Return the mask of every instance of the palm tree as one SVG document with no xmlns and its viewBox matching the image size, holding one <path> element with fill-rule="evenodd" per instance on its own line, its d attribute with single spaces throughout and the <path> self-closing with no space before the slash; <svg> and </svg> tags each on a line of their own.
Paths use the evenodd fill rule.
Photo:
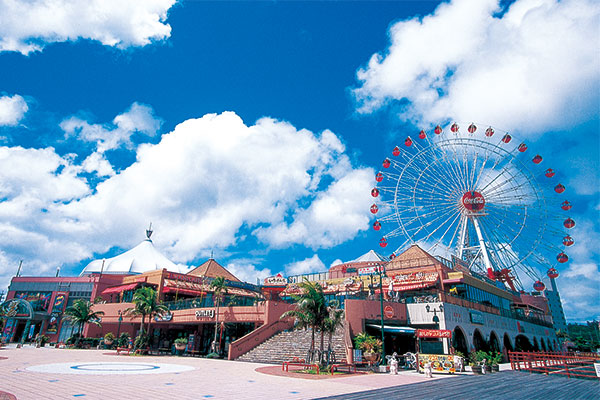
<svg viewBox="0 0 600 400">
<path fill-rule="evenodd" d="M 324 321 L 322 331 L 328 334 L 328 354 L 331 354 L 332 348 L 332 343 L 333 335 L 339 327 L 343 326 L 344 322 L 344 310 L 337 308 L 338 304 L 334 305 L 331 305 L 328 307 L 329 315 Z M 327 361 L 330 362 L 330 357 L 327 357 Z"/>
<path fill-rule="evenodd" d="M 318 328 L 322 330 L 324 322 L 328 315 L 325 297 L 323 293 L 323 289 L 318 282 L 311 282 L 304 278 L 304 281 L 298 284 L 301 290 L 300 295 L 291 295 L 296 303 L 296 309 L 285 312 L 280 318 L 283 319 L 290 317 L 295 318 L 296 322 L 296 327 L 301 329 L 311 327 L 311 343 L 309 351 L 309 362 L 313 357 L 315 346 L 315 333 Z M 323 349 L 323 340 L 321 340 L 321 354 Z"/>
<path fill-rule="evenodd" d="M 167 307 L 159 302 L 156 290 L 150 287 L 143 287 L 136 290 L 133 297 L 133 302 L 135 306 L 126 310 L 126 314 L 133 316 L 141 315 L 142 319 L 140 327 L 141 332 L 144 333 L 144 325 L 146 316 L 149 316 L 148 323 L 147 332 L 150 333 L 151 324 L 152 318 L 157 315 L 162 315 L 168 311 Z"/>
<path fill-rule="evenodd" d="M 216 314 L 214 338 L 212 346 L 212 352 L 217 352 L 217 342 L 219 319 L 219 311 L 220 305 L 228 291 L 224 277 L 217 277 L 211 282 L 210 286 L 213 291 L 213 299 L 216 309 Z"/>
<path fill-rule="evenodd" d="M 66 308 L 64 313 L 67 320 L 79 325 L 77 345 L 79 345 L 82 336 L 83 326 L 87 323 L 92 323 L 101 327 L 100 318 L 105 313 L 101 311 L 92 311 L 92 302 L 83 299 L 79 299 L 74 301 L 73 305 Z"/>
</svg>

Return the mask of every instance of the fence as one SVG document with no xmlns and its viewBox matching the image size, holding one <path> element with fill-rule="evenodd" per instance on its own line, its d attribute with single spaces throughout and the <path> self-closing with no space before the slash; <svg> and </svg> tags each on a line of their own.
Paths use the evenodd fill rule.
<svg viewBox="0 0 600 400">
<path fill-rule="evenodd" d="M 559 375 L 565 375 L 570 378 L 595 379 L 599 379 L 595 372 L 594 363 L 600 363 L 600 354 L 592 353 L 543 352 L 513 352 L 508 352 L 512 370 L 527 371 L 533 373 L 542 373 L 548 375 L 554 374 Z"/>
</svg>

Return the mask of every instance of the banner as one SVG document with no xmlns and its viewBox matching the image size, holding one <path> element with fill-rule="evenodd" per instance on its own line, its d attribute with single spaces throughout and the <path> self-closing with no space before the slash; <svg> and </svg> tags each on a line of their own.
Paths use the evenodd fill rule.
<svg viewBox="0 0 600 400">
<path fill-rule="evenodd" d="M 417 329 L 416 333 L 416 337 L 419 338 L 449 338 L 450 340 L 453 331 L 447 330 L 423 329 Z"/>
</svg>

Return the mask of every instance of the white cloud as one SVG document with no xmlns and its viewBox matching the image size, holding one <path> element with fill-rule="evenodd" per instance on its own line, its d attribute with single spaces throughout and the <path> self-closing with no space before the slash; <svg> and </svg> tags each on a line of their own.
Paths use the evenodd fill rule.
<svg viewBox="0 0 600 400">
<path fill-rule="evenodd" d="M 597 49 L 597 22 L 600 16 L 600 4 L 589 0 L 517 0 L 501 18 L 493 15 L 499 11 L 498 0 L 456 0 L 440 5 L 432 15 L 396 23 L 390 29 L 390 45 L 384 54 L 374 54 L 367 66 L 356 73 L 361 86 L 353 90 L 361 113 L 368 113 L 389 104 L 394 105 L 401 118 L 413 122 L 439 122 L 447 119 L 502 124 L 507 128 L 535 132 L 569 127 L 596 115 L 600 96 L 600 60 Z"/>
<path fill-rule="evenodd" d="M 20 120 L 24 117 L 24 114 L 28 111 L 28 107 L 27 103 L 22 96 L 16 94 L 12 96 L 4 96 L 0 97 L 0 126 L 14 126 L 18 124 Z"/>
<path fill-rule="evenodd" d="M 273 247 L 281 247 L 281 240 L 273 236 L 274 227 L 284 227 L 286 231 L 302 224 L 308 233 L 294 237 L 286 232 L 285 243 L 289 245 L 325 248 L 354 237 L 359 230 L 368 228 L 370 190 L 373 173 L 370 169 L 353 168 L 338 137 L 328 130 L 319 134 L 297 129 L 288 123 L 268 118 L 261 119 L 253 125 L 246 125 L 233 111 L 218 115 L 212 114 L 182 122 L 156 144 L 141 144 L 136 149 L 136 162 L 124 169 L 115 172 L 102 151 L 127 142 L 132 129 L 153 133 L 156 125 L 142 123 L 134 118 L 118 117 L 110 124 L 91 124 L 82 119 L 63 121 L 62 127 L 69 134 L 79 134 L 82 139 L 99 142 L 98 150 L 82 160 L 74 154 L 58 155 L 54 149 L 26 149 L 0 146 L 0 246 L 11 266 L 23 258 L 40 273 L 52 271 L 59 265 L 78 262 L 107 251 L 115 246 L 128 249 L 143 240 L 143 230 L 151 220 L 155 231 L 153 239 L 156 246 L 175 262 L 190 263 L 211 248 L 222 252 L 241 251 L 246 241 L 263 254 Z M 261 268 L 248 261 L 234 259 L 230 266 L 233 273 L 253 282 L 283 267 L 279 266 Z M 96 173 L 96 178 L 88 182 L 83 172 Z M 324 264 L 316 257 L 312 265 L 325 270 Z M 252 235 L 253 230 L 263 232 L 264 236 Z M 0 264 L 0 276 L 8 266 Z"/>
<path fill-rule="evenodd" d="M 155 136 L 162 124 L 162 120 L 154 116 L 152 108 L 148 106 L 134 102 L 126 112 L 115 117 L 112 124 L 91 124 L 87 121 L 75 116 L 69 118 L 62 121 L 60 125 L 67 137 L 75 137 L 80 140 L 88 142 L 97 142 L 97 151 L 101 153 L 118 148 L 124 145 L 132 148 L 131 137 L 136 132 L 149 136 Z"/>
<path fill-rule="evenodd" d="M 249 262 L 239 261 L 235 261 L 227 264 L 226 269 L 239 279 L 245 282 L 256 283 L 257 278 L 262 282 L 266 277 L 273 276 L 272 271 L 268 268 L 259 269 L 256 266 Z"/>
<path fill-rule="evenodd" d="M 284 268 L 286 276 L 290 276 L 310 273 L 315 272 L 324 272 L 328 269 L 320 259 L 316 253 L 312 257 L 299 261 L 287 264 Z"/>
<path fill-rule="evenodd" d="M 303 243 L 313 248 L 326 247 L 332 247 L 353 238 L 359 230 L 367 230 L 369 223 L 369 215 L 363 212 L 368 209 L 373 200 L 368 191 L 373 182 L 373 172 L 368 169 L 349 171 L 349 172 L 326 190 L 320 193 L 308 208 L 301 208 L 296 210 L 293 221 L 289 223 L 284 221 L 266 228 L 259 228 L 255 232 L 258 237 L 268 242 L 275 247 L 285 247 L 295 243 Z"/>
<path fill-rule="evenodd" d="M 132 46 L 143 46 L 170 37 L 171 27 L 165 23 L 168 11 L 177 0 L 88 0 L 84 1 L 74 0 L 31 0 L 27 1 L 5 0 L 0 2 L 0 51 L 15 51 L 26 55 L 33 51 L 41 51 L 46 43 L 73 41 L 83 38 L 98 41 L 104 45 L 125 48 Z"/>
</svg>

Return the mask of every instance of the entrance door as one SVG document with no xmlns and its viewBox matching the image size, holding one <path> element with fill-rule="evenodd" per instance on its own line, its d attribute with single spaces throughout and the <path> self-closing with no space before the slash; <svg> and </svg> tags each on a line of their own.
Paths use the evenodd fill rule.
<svg viewBox="0 0 600 400">
<path fill-rule="evenodd" d="M 26 323 L 26 321 L 22 320 L 18 320 L 17 323 L 14 333 L 13 338 L 13 342 L 17 342 L 17 343 L 21 342 L 21 340 L 24 334 L 25 334 L 24 330 Z"/>
</svg>

